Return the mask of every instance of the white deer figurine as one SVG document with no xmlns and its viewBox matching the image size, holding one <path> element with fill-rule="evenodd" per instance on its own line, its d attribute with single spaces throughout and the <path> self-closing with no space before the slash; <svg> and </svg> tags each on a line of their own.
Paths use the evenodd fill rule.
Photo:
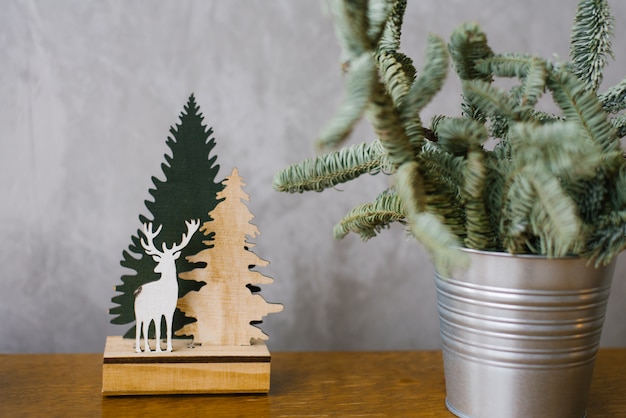
<svg viewBox="0 0 626 418">
<path fill-rule="evenodd" d="M 140 240 L 146 254 L 151 256 L 157 263 L 154 271 L 160 274 L 160 279 L 147 283 L 139 287 L 135 292 L 136 342 L 136 352 L 141 352 L 140 339 L 142 328 L 144 339 L 144 352 L 151 352 L 148 340 L 148 332 L 150 324 L 153 320 L 155 325 L 156 346 L 155 350 L 158 352 L 162 351 L 160 345 L 160 335 L 161 317 L 165 317 L 167 329 L 167 351 L 172 352 L 171 331 L 172 322 L 178 299 L 178 285 L 175 261 L 179 258 L 182 249 L 187 246 L 192 236 L 198 229 L 200 224 L 198 220 L 185 221 L 187 232 L 183 234 L 180 244 L 172 244 L 172 248 L 168 248 L 164 242 L 161 250 L 157 249 L 153 240 L 161 231 L 162 225 L 153 232 L 151 223 L 143 223 L 143 231 L 145 239 Z"/>
</svg>

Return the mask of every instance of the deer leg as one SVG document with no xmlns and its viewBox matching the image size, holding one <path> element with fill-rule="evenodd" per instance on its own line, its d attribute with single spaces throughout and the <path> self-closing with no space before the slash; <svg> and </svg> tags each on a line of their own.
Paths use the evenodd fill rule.
<svg viewBox="0 0 626 418">
<path fill-rule="evenodd" d="M 171 342 L 172 336 L 171 328 L 172 324 L 172 320 L 173 314 L 172 315 L 166 316 L 166 332 L 167 346 L 166 350 L 167 352 L 171 352 L 173 348 L 172 347 L 172 340 Z"/>
<path fill-rule="evenodd" d="M 138 320 L 136 322 L 136 335 L 135 346 L 135 350 L 137 353 L 141 353 L 140 338 L 141 332 L 141 328 L 142 322 Z"/>
<path fill-rule="evenodd" d="M 148 333 L 151 320 L 147 320 L 149 321 L 143 321 L 143 325 L 144 351 L 146 352 L 150 352 L 151 350 L 149 344 Z"/>
<path fill-rule="evenodd" d="M 157 352 L 161 352 L 161 337 L 161 317 L 159 314 L 158 320 L 156 317 L 154 321 L 155 323 L 155 351 Z"/>
</svg>

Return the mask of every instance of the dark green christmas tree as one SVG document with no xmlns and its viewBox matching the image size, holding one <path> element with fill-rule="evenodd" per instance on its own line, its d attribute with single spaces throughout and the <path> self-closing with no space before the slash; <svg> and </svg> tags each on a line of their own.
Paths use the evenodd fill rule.
<svg viewBox="0 0 626 418">
<path fill-rule="evenodd" d="M 162 229 L 153 243 L 159 248 L 164 243 L 171 244 L 180 241 L 182 234 L 186 231 L 185 220 L 199 219 L 201 224 L 210 220 L 209 214 L 221 200 L 216 195 L 225 187 L 219 182 L 215 181 L 220 166 L 216 163 L 217 156 L 210 156 L 215 144 L 212 129 L 203 124 L 203 117 L 192 93 L 180 117 L 180 123 L 170 129 L 170 135 L 166 142 L 172 154 L 164 154 L 165 161 L 161 166 L 165 179 L 151 178 L 155 188 L 148 190 L 153 199 L 144 202 L 151 216 L 138 215 L 141 223 L 152 222 L 155 228 L 162 224 Z M 152 257 L 145 254 L 140 242 L 144 234 L 139 228 L 136 234 L 132 236 L 128 251 L 123 251 L 122 266 L 134 272 L 121 277 L 122 284 L 115 287 L 116 291 L 121 293 L 111 299 L 117 306 L 110 309 L 110 314 L 116 316 L 110 321 L 115 324 L 127 324 L 135 321 L 134 308 L 134 291 L 142 285 L 160 278 L 154 271 L 156 264 Z M 212 234 L 204 235 L 198 232 L 192 238 L 190 242 L 182 251 L 176 263 L 178 275 L 199 266 L 187 262 L 186 257 L 207 248 L 203 241 L 212 240 Z M 205 284 L 179 279 L 179 298 L 193 290 L 197 290 Z M 173 332 L 195 320 L 186 317 L 178 308 L 174 315 Z M 134 337 L 136 329 L 132 326 L 123 337 L 129 338 Z"/>
</svg>

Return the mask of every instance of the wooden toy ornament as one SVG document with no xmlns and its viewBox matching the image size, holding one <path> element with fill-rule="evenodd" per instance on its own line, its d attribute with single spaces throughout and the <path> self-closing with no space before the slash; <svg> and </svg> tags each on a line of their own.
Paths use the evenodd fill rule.
<svg viewBox="0 0 626 418">
<path fill-rule="evenodd" d="M 264 393 L 269 391 L 270 354 L 264 342 L 268 337 L 257 326 L 266 315 L 282 311 L 283 305 L 268 302 L 259 294 L 261 285 L 273 283 L 273 279 L 253 269 L 270 264 L 250 251 L 260 230 L 250 222 L 254 218 L 245 203 L 250 198 L 243 190 L 245 184 L 236 167 L 222 182 L 215 180 L 219 167 L 210 153 L 215 144 L 192 95 L 167 143 L 171 151 L 162 167 L 166 180 L 152 179 L 156 189 L 149 190 L 155 201 L 145 201 L 153 219 L 140 215 L 142 227 L 132 239 L 121 264 L 135 273 L 122 276 L 122 284 L 114 288 L 120 293 L 111 299 L 118 305 L 110 310 L 114 324 L 136 323 L 124 336 L 107 336 L 103 364 L 103 395 L 115 395 L 213 393 Z M 163 351 L 162 339 L 166 345 Z"/>
</svg>

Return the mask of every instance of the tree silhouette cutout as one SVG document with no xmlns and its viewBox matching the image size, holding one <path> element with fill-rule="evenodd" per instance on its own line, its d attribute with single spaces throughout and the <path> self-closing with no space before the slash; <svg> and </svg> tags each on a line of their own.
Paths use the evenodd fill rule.
<svg viewBox="0 0 626 418">
<path fill-rule="evenodd" d="M 165 162 L 161 166 L 165 179 L 151 178 L 155 188 L 148 190 L 154 200 L 144 202 L 152 217 L 139 215 L 140 224 L 149 223 L 163 227 L 155 243 L 159 247 L 164 243 L 176 242 L 186 230 L 185 220 L 197 219 L 202 223 L 209 221 L 208 213 L 214 209 L 219 202 L 217 195 L 223 188 L 222 183 L 214 181 L 220 168 L 216 163 L 217 156 L 210 156 L 216 144 L 212 135 L 214 131 L 203 123 L 203 117 L 192 93 L 180 117 L 180 123 L 170 129 L 170 135 L 166 142 L 172 155 L 164 155 Z M 115 287 L 116 291 L 120 293 L 111 299 L 116 306 L 110 309 L 110 314 L 115 315 L 111 322 L 115 324 L 127 324 L 135 321 L 134 308 L 135 299 L 134 293 L 141 285 L 159 279 L 159 274 L 153 271 L 157 264 L 151 256 L 145 254 L 140 242 L 144 235 L 140 229 L 132 237 L 128 250 L 123 252 L 122 266 L 134 272 L 121 276 L 122 284 Z M 185 256 L 196 253 L 205 247 L 204 241 L 210 238 L 196 233 L 176 262 L 176 270 L 180 273 L 195 268 Z M 178 279 L 179 296 L 200 288 L 204 283 Z M 193 321 L 177 309 L 174 315 L 172 330 L 180 329 L 184 324 Z M 130 338 L 135 337 L 135 327 L 131 327 L 123 337 Z M 161 326 L 163 332 L 160 338 L 164 338 L 165 326 Z"/>
<path fill-rule="evenodd" d="M 249 222 L 254 218 L 245 203 L 250 197 L 242 190 L 245 185 L 236 168 L 223 182 L 224 188 L 216 197 L 223 200 L 210 214 L 213 221 L 203 223 L 199 231 L 206 236 L 214 231 L 214 240 L 205 240 L 206 248 L 194 255 L 186 257 L 193 263 L 203 263 L 204 266 L 179 275 L 186 281 L 207 283 L 197 291 L 189 292 L 179 300 L 179 308 L 188 316 L 196 318 L 196 322 L 186 324 L 176 335 L 194 337 L 194 343 L 222 345 L 251 345 L 251 339 L 268 339 L 267 335 L 253 325 L 270 313 L 280 312 L 283 308 L 281 304 L 268 303 L 262 296 L 254 293 L 260 289 L 257 285 L 273 283 L 273 279 L 252 269 L 257 266 L 266 266 L 270 263 L 258 257 L 250 249 L 255 245 L 247 240 L 259 235 L 259 229 Z"/>
</svg>

